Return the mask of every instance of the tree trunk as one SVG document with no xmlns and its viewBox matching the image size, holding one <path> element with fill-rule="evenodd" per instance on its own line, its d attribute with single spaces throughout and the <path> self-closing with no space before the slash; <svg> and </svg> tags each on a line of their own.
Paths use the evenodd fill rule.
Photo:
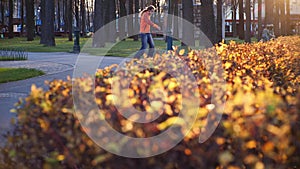
<svg viewBox="0 0 300 169">
<path fill-rule="evenodd" d="M 216 37 L 215 18 L 213 8 L 213 0 L 202 0 L 201 3 L 202 8 L 201 13 L 201 28 L 204 34 L 209 38 L 212 43 L 213 44 L 217 43 L 216 38 Z M 193 10 L 189 11 L 192 12 L 192 11 Z"/>
<path fill-rule="evenodd" d="M 33 41 L 34 39 L 35 30 L 34 15 L 34 1 L 32 0 L 26 0 L 26 27 L 27 37 L 27 41 Z"/>
<path fill-rule="evenodd" d="M 280 10 L 279 8 L 280 12 L 280 16 L 278 16 L 278 20 L 280 17 L 281 27 L 281 35 L 287 35 L 286 26 L 287 26 L 286 19 L 285 3 L 285 0 L 280 0 L 280 2 L 277 1 L 277 5 L 279 2 L 280 6 Z"/>
<path fill-rule="evenodd" d="M 265 27 L 267 24 L 271 24 L 275 21 L 272 19 L 274 19 L 274 15 L 273 11 L 274 7 L 274 0 L 265 0 Z"/>
<path fill-rule="evenodd" d="M 262 40 L 261 39 L 262 31 L 262 0 L 258 0 L 258 41 Z"/>
<path fill-rule="evenodd" d="M 174 14 L 175 18 L 174 21 L 174 25 L 179 25 L 179 21 L 178 20 L 179 14 L 178 12 L 179 8 L 178 6 L 179 0 L 174 0 Z M 179 38 L 179 30 L 178 26 L 174 26 L 174 29 L 173 36 Z"/>
<path fill-rule="evenodd" d="M 21 31 L 20 29 L 21 32 L 21 36 L 23 36 L 24 28 L 24 0 L 21 0 L 21 15 L 20 13 L 21 17 Z"/>
<path fill-rule="evenodd" d="M 5 25 L 5 21 L 4 12 L 4 2 L 5 4 L 4 0 L 2 0 L 0 1 L 1 3 L 0 9 L 1 11 L 1 25 Z"/>
<path fill-rule="evenodd" d="M 86 6 L 87 18 L 87 22 L 86 27 L 87 25 L 87 31 L 90 32 L 90 26 L 91 28 L 90 21 L 90 14 L 89 5 L 89 1 L 86 1 Z"/>
<path fill-rule="evenodd" d="M 102 0 L 95 0 L 94 3 L 94 18 L 93 23 L 94 21 L 94 32 L 93 43 L 93 47 L 103 47 L 105 46 L 104 35 L 102 34 L 102 30 L 101 32 L 99 31 L 104 25 L 104 4 Z"/>
<path fill-rule="evenodd" d="M 247 9 L 245 9 L 246 15 L 246 27 L 245 38 L 245 42 L 250 43 L 251 43 L 251 4 L 250 0 L 246 0 L 246 4 L 245 8 Z"/>
<path fill-rule="evenodd" d="M 275 11 L 274 12 L 274 32 L 275 36 L 279 36 L 281 34 L 280 31 L 279 24 L 280 20 L 279 20 L 281 15 L 279 14 L 280 12 L 280 2 L 278 1 L 277 0 L 274 4 Z"/>
<path fill-rule="evenodd" d="M 217 42 L 221 42 L 223 38 L 222 35 L 222 29 L 223 23 L 222 25 L 223 16 L 223 12 L 222 8 L 223 6 L 222 1 L 224 0 L 218 0 L 217 3 L 217 27 L 216 25 L 217 31 Z"/>
<path fill-rule="evenodd" d="M 67 12 L 67 19 L 68 17 L 67 21 L 68 19 L 67 25 L 68 23 L 68 32 L 69 30 L 68 39 L 69 41 L 73 41 L 73 33 L 72 35 L 73 31 L 73 0 L 67 0 L 68 4 L 67 9 L 68 7 Z"/>
<path fill-rule="evenodd" d="M 86 13 L 85 0 L 81 0 L 80 6 L 81 18 L 81 28 L 82 36 L 85 37 L 86 35 Z"/>
<path fill-rule="evenodd" d="M 193 0 L 186 0 L 182 2 L 182 13 L 183 19 L 187 21 L 193 25 L 194 23 L 194 17 L 193 8 L 194 8 L 193 4 Z M 195 31 L 193 26 L 183 26 L 182 40 L 185 44 L 183 45 L 195 46 L 194 33 Z"/>
<path fill-rule="evenodd" d="M 47 46 L 55 46 L 55 42 L 54 25 L 54 17 L 55 19 L 54 10 L 55 12 L 54 4 L 54 0 L 45 0 L 45 22 L 41 24 L 44 24 L 45 26 L 43 31 L 42 29 L 42 34 L 44 34 L 45 42 L 44 44 Z"/>
<path fill-rule="evenodd" d="M 47 26 L 43 23 L 47 22 L 45 20 L 46 15 L 45 17 L 46 10 L 45 7 L 45 0 L 41 0 L 41 4 L 40 2 L 41 8 L 41 33 L 40 44 L 46 44 L 46 43 L 45 39 L 46 40 L 44 36 L 45 36 L 44 29 L 45 31 L 45 26 Z"/>
<path fill-rule="evenodd" d="M 135 5 L 134 3 L 135 9 L 135 13 L 134 28 L 134 38 L 133 36 L 134 41 L 138 41 L 139 29 L 139 23 L 138 19 L 139 11 L 139 0 L 135 0 Z"/>
<path fill-rule="evenodd" d="M 243 0 L 238 0 L 239 4 L 239 29 L 238 33 L 239 35 L 239 39 L 245 39 L 245 35 L 244 24 L 244 13 Z"/>
<path fill-rule="evenodd" d="M 106 0 L 105 3 L 106 3 L 105 8 L 107 8 L 104 15 L 105 21 L 106 42 L 110 42 L 112 43 L 116 42 L 116 25 L 114 24 L 108 24 L 113 21 L 115 22 L 116 18 L 115 12 L 116 10 L 116 5 L 114 0 Z"/>
<path fill-rule="evenodd" d="M 9 22 L 8 29 L 9 35 L 8 33 L 8 38 L 14 38 L 13 25 L 13 0 L 9 0 Z"/>
<path fill-rule="evenodd" d="M 67 0 L 63 0 L 63 20 L 64 24 L 63 29 L 65 34 L 66 34 L 68 29 L 67 24 Z"/>
<path fill-rule="evenodd" d="M 235 0 L 231 0 L 232 16 L 232 29 L 233 37 L 236 37 L 237 35 L 237 17 L 236 19 L 237 11 L 237 1 Z"/>
<path fill-rule="evenodd" d="M 79 11 L 79 0 L 75 0 L 74 3 L 75 3 L 74 6 L 75 22 L 75 24 L 77 28 L 80 28 Z"/>
<path fill-rule="evenodd" d="M 56 30 L 60 32 L 61 30 L 61 10 L 60 1 L 62 0 L 57 0 L 57 29 L 59 30 Z"/>
<path fill-rule="evenodd" d="M 141 0 L 141 9 L 144 9 L 145 8 L 144 4 L 144 0 Z"/>
<path fill-rule="evenodd" d="M 133 14 L 132 16 L 133 12 L 133 0 L 128 0 L 129 4 L 129 9 L 128 13 L 129 11 L 128 24 L 128 33 L 131 38 L 131 34 L 132 36 L 134 32 L 133 29 Z"/>
<path fill-rule="evenodd" d="M 290 18 L 291 17 L 290 14 L 290 0 L 286 0 L 286 4 L 285 2 L 286 8 L 286 15 L 285 19 L 286 23 L 286 31 L 287 35 L 291 35 L 292 33 L 291 25 Z"/>
<path fill-rule="evenodd" d="M 251 26 L 253 33 L 253 35 L 256 36 L 256 26 L 257 26 L 255 21 L 256 17 L 255 14 L 256 8 L 255 10 L 256 0 L 252 0 L 252 6 L 251 4 L 252 8 L 252 19 L 253 23 L 252 21 Z"/>
<path fill-rule="evenodd" d="M 121 17 L 125 17 L 127 14 L 126 8 L 125 3 L 126 5 L 126 0 L 119 0 L 120 8 L 120 18 L 123 18 L 121 19 L 120 19 L 118 23 L 119 39 L 121 40 L 125 40 L 126 36 L 125 27 L 126 21 L 125 23 L 126 19 Z"/>
</svg>

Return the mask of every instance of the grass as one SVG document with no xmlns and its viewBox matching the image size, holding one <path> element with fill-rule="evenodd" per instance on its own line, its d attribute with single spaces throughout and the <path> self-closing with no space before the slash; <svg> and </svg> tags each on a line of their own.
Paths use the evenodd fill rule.
<svg viewBox="0 0 300 169">
<path fill-rule="evenodd" d="M 108 56 L 112 56 L 127 57 L 135 53 L 139 50 L 141 46 L 141 42 L 139 41 L 133 41 L 133 39 L 126 39 L 125 41 L 121 41 L 114 43 L 106 43 L 106 46 L 103 48 L 93 48 L 91 44 L 92 44 L 92 41 L 91 40 L 87 41 L 83 49 L 82 47 L 82 52 L 87 53 L 94 55 L 103 56 L 103 55 Z M 164 40 L 154 40 L 156 50 L 165 50 L 166 48 L 166 44 Z M 177 46 L 181 45 L 179 41 L 173 41 L 173 45 Z"/>
<path fill-rule="evenodd" d="M 27 41 L 25 37 L 16 37 L 12 39 L 0 39 L 0 46 L 5 46 L 6 49 L 23 49 L 28 52 L 71 52 L 73 49 L 74 41 L 68 41 L 68 38 L 58 37 L 55 38 L 56 46 L 52 47 L 48 47 L 40 44 L 40 38 L 36 37 L 33 41 Z M 104 48 L 92 48 L 92 38 L 80 38 L 80 44 L 82 52 L 92 54 L 90 55 L 95 55 L 104 56 L 102 55 L 111 56 L 115 56 L 126 57 L 131 55 L 138 51 L 141 45 L 141 41 L 134 41 L 131 39 L 126 39 L 126 41 L 121 41 L 114 43 L 107 43 Z M 155 45 L 157 50 L 166 50 L 166 44 L 164 40 L 155 40 Z M 237 38 L 226 38 L 227 44 L 231 39 L 239 43 L 243 43 L 244 41 Z M 180 41 L 174 41 L 173 44 L 175 46 L 180 46 Z M 258 41 L 254 38 L 252 38 L 252 42 Z"/>
<path fill-rule="evenodd" d="M 40 39 L 41 38 L 37 37 L 32 41 L 27 41 L 26 37 L 14 37 L 16 38 L 8 39 L 0 39 L 0 46 L 2 46 L 6 48 L 7 49 L 23 49 L 28 52 L 69 52 L 73 50 L 74 41 L 68 41 L 68 38 L 57 37 L 55 38 L 56 46 L 52 47 L 45 46 L 41 44 L 40 43 Z M 80 38 L 80 43 L 82 44 L 86 43 L 84 42 L 89 38 Z"/>
<path fill-rule="evenodd" d="M 246 40 L 242 40 L 236 37 L 237 38 L 231 37 L 227 37 L 229 38 L 225 38 L 225 42 L 228 43 L 231 41 L 235 41 L 237 43 L 244 43 L 245 41 Z M 253 37 L 251 38 L 251 42 L 257 42 L 257 38 Z"/>
<path fill-rule="evenodd" d="M 58 37 L 55 38 L 56 46 L 52 47 L 48 47 L 40 44 L 40 38 L 36 37 L 33 41 L 27 41 L 25 37 L 17 37 L 10 39 L 0 39 L 0 46 L 5 46 L 6 49 L 23 49 L 28 52 L 71 52 L 73 49 L 74 41 L 68 41 L 68 38 Z M 92 38 L 80 38 L 80 45 L 83 52 L 88 53 L 93 55 L 119 56 L 124 57 L 134 53 L 138 51 L 141 45 L 141 41 L 134 41 L 131 39 L 126 39 L 126 41 L 121 41 L 114 43 L 107 43 L 104 48 L 92 48 Z M 159 50 L 166 49 L 166 44 L 164 40 L 155 40 L 156 49 Z M 180 45 L 180 41 L 174 41 L 174 45 Z"/>
<path fill-rule="evenodd" d="M 45 73 L 39 70 L 32 69 L 20 68 L 0 68 L 0 83 L 4 83 L 8 82 L 21 80 L 25 79 L 42 75 L 46 74 Z"/>
</svg>

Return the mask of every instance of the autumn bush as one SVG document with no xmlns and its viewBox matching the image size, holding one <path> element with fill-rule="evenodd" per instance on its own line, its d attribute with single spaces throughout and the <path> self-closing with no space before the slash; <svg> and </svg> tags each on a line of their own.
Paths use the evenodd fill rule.
<svg viewBox="0 0 300 169">
<path fill-rule="evenodd" d="M 147 168 L 151 169 L 196 168 L 262 169 L 275 168 L 283 169 L 300 167 L 300 133 L 299 126 L 300 94 L 299 90 L 300 76 L 300 39 L 297 35 L 292 37 L 280 37 L 275 40 L 264 43 L 238 44 L 231 42 L 227 45 L 222 43 L 210 49 L 189 51 L 188 56 L 181 56 L 182 51 L 177 51 L 144 59 L 142 64 L 137 64 L 135 60 L 128 62 L 124 67 L 137 70 L 139 66 L 145 66 L 143 70 L 137 73 L 131 73 L 124 70 L 113 73 L 118 66 L 114 65 L 97 71 L 95 78 L 87 77 L 64 81 L 58 80 L 47 82 L 49 90 L 45 91 L 33 85 L 29 96 L 18 104 L 16 128 L 11 132 L 6 134 L 6 144 L 1 148 L 0 163 L 0 168 L 112 168 Z M 172 124 L 173 120 L 182 109 L 181 104 L 184 95 L 192 95 L 199 91 L 199 110 L 197 118 L 191 130 L 177 146 L 162 154 L 147 158 L 140 159 L 121 157 L 110 153 L 101 148 L 87 136 L 86 132 L 91 132 L 89 128 L 82 128 L 78 119 L 91 114 L 99 116 L 95 111 L 89 110 L 87 115 L 81 112 L 74 114 L 74 101 L 72 95 L 80 96 L 81 101 L 79 106 L 90 108 L 94 102 L 103 110 L 104 118 L 116 130 L 131 137 L 147 137 L 154 136 L 165 131 Z M 128 102 L 121 103 L 126 111 L 126 106 L 132 105 L 137 109 L 142 111 L 151 112 L 153 108 L 163 112 L 159 118 L 150 123 L 134 123 L 121 115 L 113 100 L 114 96 L 111 83 L 119 81 L 117 88 L 121 93 L 128 96 Z M 224 80 L 225 85 L 219 84 L 225 91 L 216 94 L 217 102 L 227 100 L 221 121 L 213 135 L 205 143 L 199 144 L 200 129 L 207 123 L 206 117 L 214 108 L 212 100 L 212 90 L 218 81 Z M 190 88 L 191 84 L 176 81 L 174 75 L 185 78 L 179 75 L 189 71 L 195 78 L 197 89 Z M 178 70 L 178 65 L 171 64 L 175 54 L 181 62 L 187 63 L 189 69 Z M 165 98 L 158 98 L 153 91 L 157 87 L 164 90 Z M 210 69 L 220 71 L 222 79 L 216 79 L 212 80 L 214 76 Z M 133 80 L 114 79 L 115 75 L 125 75 Z M 188 89 L 185 93 L 180 93 L 183 85 Z M 86 96 L 90 94 L 96 95 L 93 100 Z M 155 65 L 147 70 L 148 62 Z M 166 67 L 169 72 L 155 68 Z M 218 60 L 213 60 L 215 50 Z M 105 135 L 105 130 L 95 131 Z M 113 147 L 115 143 L 106 142 Z M 74 85 L 82 89 L 77 91 Z"/>
</svg>

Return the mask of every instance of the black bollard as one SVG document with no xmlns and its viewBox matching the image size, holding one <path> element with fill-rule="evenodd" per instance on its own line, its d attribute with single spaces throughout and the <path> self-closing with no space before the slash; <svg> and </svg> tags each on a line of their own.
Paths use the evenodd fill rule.
<svg viewBox="0 0 300 169">
<path fill-rule="evenodd" d="M 74 30 L 74 39 L 75 37 L 74 41 L 73 52 L 76 53 L 80 53 L 80 49 L 79 38 L 79 32 L 80 32 L 79 28 L 75 27 Z"/>
</svg>

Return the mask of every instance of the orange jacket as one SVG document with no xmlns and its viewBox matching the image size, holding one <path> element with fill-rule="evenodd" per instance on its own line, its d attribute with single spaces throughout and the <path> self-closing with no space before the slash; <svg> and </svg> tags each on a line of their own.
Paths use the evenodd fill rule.
<svg viewBox="0 0 300 169">
<path fill-rule="evenodd" d="M 150 20 L 151 15 L 147 12 L 144 12 L 141 17 L 140 26 L 140 33 L 150 33 L 150 26 L 157 28 L 158 28 L 158 25 L 157 25 Z"/>
</svg>

